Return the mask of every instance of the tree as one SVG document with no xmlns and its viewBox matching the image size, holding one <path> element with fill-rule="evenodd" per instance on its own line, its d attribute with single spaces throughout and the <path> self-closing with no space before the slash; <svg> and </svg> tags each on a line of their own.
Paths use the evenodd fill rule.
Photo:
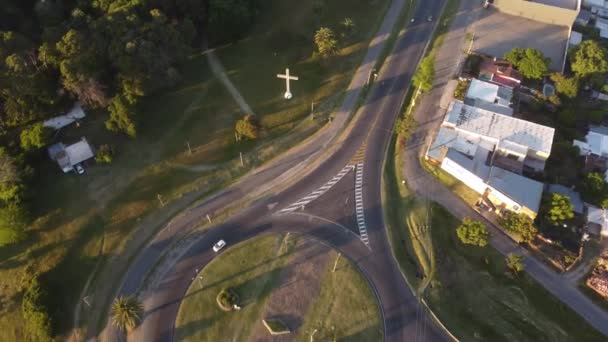
<svg viewBox="0 0 608 342">
<path fill-rule="evenodd" d="M 14 158 L 9 154 L 5 148 L 0 148 L 0 201 L 4 202 L 5 205 L 10 204 L 14 204 L 18 205 L 22 202 L 25 188 L 23 182 L 19 166 Z"/>
<path fill-rule="evenodd" d="M 558 93 L 568 98 L 574 98 L 577 96 L 579 89 L 579 80 L 576 76 L 568 78 L 562 74 L 558 73 L 551 74 L 551 79 L 556 85 L 556 89 Z"/>
<path fill-rule="evenodd" d="M 554 193 L 547 199 L 546 210 L 546 214 L 545 218 L 551 223 L 555 225 L 561 224 L 574 217 L 573 206 L 568 196 Z"/>
<path fill-rule="evenodd" d="M 395 126 L 395 132 L 402 137 L 407 139 L 415 130 L 418 126 L 418 123 L 412 115 L 406 115 L 404 114 L 397 119 Z"/>
<path fill-rule="evenodd" d="M 256 139 L 259 137 L 260 129 L 259 125 L 257 121 L 253 115 L 248 114 L 243 117 L 243 119 L 237 121 L 235 128 L 236 134 L 239 140 L 243 137 L 250 139 Z"/>
<path fill-rule="evenodd" d="M 519 213 L 520 214 L 509 211 L 503 215 L 500 221 L 501 226 L 508 231 L 518 234 L 522 239 L 523 242 L 529 242 L 534 239 L 538 232 L 537 228 L 535 227 L 532 219 L 526 215 Z"/>
<path fill-rule="evenodd" d="M 333 31 L 329 28 L 325 27 L 320 27 L 316 32 L 314 38 L 317 53 L 320 57 L 325 58 L 331 57 L 337 55 L 339 51 L 338 46 L 338 41 Z"/>
<path fill-rule="evenodd" d="M 356 26 L 355 23 L 352 18 L 347 17 L 340 23 L 343 30 L 343 36 L 348 37 L 352 36 L 354 34 Z"/>
<path fill-rule="evenodd" d="M 522 271 L 523 271 L 524 267 L 523 260 L 523 256 L 518 255 L 511 253 L 509 253 L 505 259 L 507 267 L 512 273 L 517 274 Z"/>
<path fill-rule="evenodd" d="M 100 163 L 104 163 L 108 164 L 112 162 L 113 157 L 114 153 L 114 150 L 110 145 L 104 144 L 97 149 L 96 157 L 95 158 L 96 162 Z"/>
<path fill-rule="evenodd" d="M 111 321 L 114 326 L 122 330 L 130 330 L 136 327 L 143 315 L 143 305 L 136 297 L 130 296 L 127 297 L 121 296 L 116 298 L 111 307 Z"/>
<path fill-rule="evenodd" d="M 581 184 L 581 195 L 585 201 L 597 205 L 601 205 L 608 197 L 608 188 L 604 179 L 603 175 L 599 173 L 588 173 L 584 178 Z"/>
<path fill-rule="evenodd" d="M 135 110 L 135 106 L 124 97 L 119 94 L 112 99 L 108 108 L 110 115 L 109 119 L 105 123 L 107 129 L 116 132 L 122 132 L 131 137 L 136 137 L 136 127 L 131 117 Z"/>
<path fill-rule="evenodd" d="M 469 244 L 477 246 L 482 247 L 486 246 L 490 235 L 485 226 L 482 222 L 474 220 L 470 218 L 465 218 L 460 226 L 456 230 L 458 236 L 461 242 L 465 244 Z"/>
<path fill-rule="evenodd" d="M 24 209 L 20 206 L 16 204 L 10 204 L 4 207 L 0 207 L 0 247 L 3 246 L 19 242 L 25 239 L 26 235 L 25 231 L 27 220 L 27 215 Z"/>
<path fill-rule="evenodd" d="M 414 85 L 418 88 L 425 92 L 427 92 L 432 89 L 435 70 L 434 67 L 434 58 L 431 54 L 423 59 L 416 72 L 413 78 Z"/>
<path fill-rule="evenodd" d="M 25 128 L 22 131 L 20 135 L 20 140 L 21 146 L 24 150 L 29 151 L 41 148 L 49 144 L 51 137 L 52 129 L 43 126 L 41 122 Z"/>
<path fill-rule="evenodd" d="M 25 287 L 25 290 L 22 301 L 22 314 L 25 325 L 24 332 L 27 334 L 28 340 L 33 341 L 48 342 L 52 341 L 51 330 L 51 321 L 47 309 L 43 303 L 45 302 L 47 295 L 46 291 L 42 287 L 37 277 L 34 277 L 28 281 Z"/>
<path fill-rule="evenodd" d="M 571 54 L 571 66 L 576 75 L 582 78 L 595 75 L 602 75 L 608 73 L 608 51 L 597 42 L 593 40 L 585 40 L 576 48 L 573 54 Z"/>
<path fill-rule="evenodd" d="M 543 53 L 538 49 L 528 48 L 524 49 L 520 48 L 514 48 L 505 54 L 504 58 L 515 66 L 526 78 L 535 79 L 540 79 L 546 75 L 549 71 L 550 59 L 544 57 Z"/>
<path fill-rule="evenodd" d="M 210 35 L 214 41 L 228 41 L 237 39 L 250 28 L 254 21 L 256 10 L 255 5 L 256 1 L 242 0 L 208 0 L 208 19 Z"/>
</svg>

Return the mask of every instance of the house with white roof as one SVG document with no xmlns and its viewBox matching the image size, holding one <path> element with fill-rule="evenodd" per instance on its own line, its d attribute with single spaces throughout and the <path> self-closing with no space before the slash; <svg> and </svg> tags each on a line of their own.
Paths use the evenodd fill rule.
<svg viewBox="0 0 608 342">
<path fill-rule="evenodd" d="M 511 108 L 513 95 L 513 89 L 493 83 L 483 81 L 477 79 L 473 79 L 469 87 L 465 98 L 464 103 L 472 106 L 492 111 L 502 114 L 511 116 L 513 113 L 513 109 Z"/>
<path fill-rule="evenodd" d="M 543 172 L 546 159 L 550 156 L 555 129 L 472 106 L 459 101 L 453 101 L 450 106 L 440 129 L 433 143 L 428 149 L 426 158 L 441 165 L 443 169 L 492 202 L 496 207 L 517 212 L 522 212 L 531 217 L 535 217 L 539 211 L 544 184 L 523 176 L 524 171 Z"/>
<path fill-rule="evenodd" d="M 62 143 L 57 143 L 48 147 L 48 152 L 51 159 L 57 162 L 62 171 L 66 173 L 73 171 L 76 165 L 95 157 L 92 147 L 83 136 L 80 141 L 70 145 L 66 145 Z"/>
<path fill-rule="evenodd" d="M 591 126 L 585 138 L 585 141 L 575 140 L 573 141 L 573 145 L 579 148 L 580 155 L 585 157 L 587 165 L 592 164 L 596 165 L 594 168 L 602 168 L 595 171 L 604 171 L 605 179 L 608 180 L 608 164 L 607 166 L 608 158 L 608 127 L 602 126 Z"/>
<path fill-rule="evenodd" d="M 600 208 L 591 205 L 587 205 L 587 215 L 588 231 L 593 234 L 602 236 L 603 237 L 608 237 L 608 214 L 606 209 Z"/>
</svg>

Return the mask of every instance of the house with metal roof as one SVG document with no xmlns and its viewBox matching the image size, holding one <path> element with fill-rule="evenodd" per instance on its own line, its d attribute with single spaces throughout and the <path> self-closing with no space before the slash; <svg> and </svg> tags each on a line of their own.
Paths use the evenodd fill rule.
<svg viewBox="0 0 608 342">
<path fill-rule="evenodd" d="M 438 164 L 447 172 L 493 203 L 497 208 L 517 212 L 521 212 L 533 218 L 538 214 L 543 191 L 543 184 L 524 176 L 524 172 L 542 172 L 546 161 L 551 151 L 554 129 L 509 116 L 470 106 L 459 101 L 453 101 L 450 106 L 437 136 L 427 151 L 426 158 Z"/>
<path fill-rule="evenodd" d="M 92 147 L 83 136 L 80 141 L 70 145 L 66 145 L 62 143 L 57 143 L 50 146 L 47 150 L 51 159 L 57 162 L 62 171 L 66 173 L 73 171 L 76 165 L 95 157 Z"/>
<path fill-rule="evenodd" d="M 463 103 L 476 107 L 495 112 L 505 115 L 512 116 L 513 112 L 512 104 L 513 94 L 513 89 L 511 88 L 488 82 L 483 81 L 476 79 L 472 79 Z"/>
</svg>

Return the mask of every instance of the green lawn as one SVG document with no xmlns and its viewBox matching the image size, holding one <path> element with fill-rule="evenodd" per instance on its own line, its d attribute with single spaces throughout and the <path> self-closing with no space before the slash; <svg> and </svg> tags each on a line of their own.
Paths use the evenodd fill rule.
<svg viewBox="0 0 608 342">
<path fill-rule="evenodd" d="M 410 282 L 418 288 L 421 283 L 415 273 L 430 275 L 424 296 L 431 309 L 455 336 L 464 341 L 600 341 L 605 339 L 574 312 L 545 290 L 526 274 L 514 277 L 507 271 L 504 257 L 491 247 L 481 248 L 461 245 L 454 231 L 460 222 L 443 208 L 436 204 L 425 207 L 416 206 L 405 186 L 400 185 L 400 177 L 395 174 L 399 154 L 394 152 L 394 147 L 390 150 L 384 181 L 385 203 L 388 203 L 385 214 L 393 249 L 402 270 Z M 422 215 L 420 210 L 428 209 L 429 229 L 417 229 L 410 223 Z M 419 266 L 428 263 L 429 254 L 433 260 L 432 273 L 424 272 L 425 267 Z M 415 248 L 415 241 L 424 242 L 425 249 Z"/>
<path fill-rule="evenodd" d="M 106 132 L 104 127 L 105 113 L 91 112 L 81 126 L 68 129 L 62 133 L 65 141 L 86 136 L 93 145 L 109 143 L 116 147 L 117 154 L 111 166 L 91 165 L 84 176 L 65 175 L 42 154 L 38 174 L 34 185 L 33 214 L 37 219 L 29 228 L 30 237 L 25 243 L 0 249 L 0 276 L 3 280 L 3 299 L 0 320 L 0 340 L 13 341 L 23 339 L 19 292 L 23 281 L 33 274 L 43 274 L 43 283 L 52 295 L 49 301 L 56 333 L 65 334 L 72 323 L 73 309 L 88 278 L 94 270 L 103 270 L 109 259 L 122 253 L 132 254 L 136 249 L 125 247 L 131 238 L 157 229 L 175 213 L 176 208 L 196 198 L 184 195 L 195 193 L 200 197 L 227 184 L 246 171 L 298 143 L 324 125 L 331 112 L 340 101 L 353 72 L 362 58 L 371 34 L 375 31 L 390 0 L 329 0 L 320 18 L 314 18 L 311 7 L 312 1 L 287 2 L 279 0 L 264 1 L 262 11 L 251 34 L 241 41 L 218 48 L 217 53 L 232 80 L 259 117 L 264 127 L 264 138 L 255 143 L 233 141 L 233 124 L 242 114 L 234 101 L 212 74 L 203 55 L 196 53 L 181 67 L 183 82 L 174 88 L 146 99 L 135 114 L 140 124 L 137 138 L 132 140 Z M 315 29 L 322 25 L 339 30 L 339 21 L 351 17 L 356 25 L 355 34 L 342 39 L 341 54 L 328 63 L 312 61 L 312 37 Z M 97 273 L 88 292 L 94 307 L 82 314 L 88 324 L 96 325 L 104 317 L 106 298 L 96 298 L 102 291 L 119 284 L 115 272 Z M 287 102 L 280 97 L 284 83 L 274 76 L 288 66 L 301 79 L 293 83 L 294 100 Z M 311 101 L 315 101 L 318 120 L 307 120 Z M 244 151 L 247 168 L 239 168 L 238 153 Z M 160 209 L 157 195 L 161 195 L 166 206 Z M 125 264 L 115 265 L 113 260 L 112 267 L 115 271 Z M 192 153 L 188 153 L 187 142 L 192 147 Z"/>
<path fill-rule="evenodd" d="M 215 259 L 201 271 L 202 282 L 195 281 L 188 290 L 180 307 L 175 328 L 175 339 L 181 341 L 203 341 L 248 340 L 255 325 L 260 323 L 263 315 L 265 304 L 271 293 L 278 288 L 276 283 L 285 267 L 291 268 L 287 272 L 293 272 L 292 264 L 288 265 L 298 242 L 299 236 L 271 235 L 256 238 L 231 248 Z M 324 275 L 321 280 L 318 296 L 314 298 L 303 320 L 303 325 L 292 332 L 299 340 L 308 341 L 310 332 L 317 328 L 315 338 L 319 340 L 328 340 L 334 337 L 347 341 L 382 341 L 382 326 L 379 309 L 373 293 L 366 280 L 346 258 L 340 258 L 336 272 L 332 272 L 333 262 L 337 256 L 336 252 L 330 251 L 329 262 L 324 269 L 319 269 Z M 225 287 L 233 288 L 240 297 L 239 304 L 243 310 L 228 312 L 222 311 L 216 303 L 216 295 Z"/>
<path fill-rule="evenodd" d="M 380 311 L 375 297 L 367 281 L 359 271 L 343 256 L 338 259 L 338 264 L 335 272 L 333 272 L 333 265 L 338 253 L 332 252 L 329 265 L 324 271 L 325 275 L 322 281 L 319 295 L 312 304 L 304 320 L 303 326 L 299 328 L 298 341 L 310 341 L 309 333 L 317 329 L 314 336 L 315 340 L 328 341 L 335 339 L 341 341 L 383 341 L 383 323 L 380 318 Z"/>
<path fill-rule="evenodd" d="M 229 249 L 210 263 L 199 275 L 203 277 L 202 283 L 196 280 L 188 290 L 180 307 L 175 327 L 175 339 L 179 341 L 208 341 L 237 340 L 246 340 L 250 333 L 253 326 L 262 319 L 260 315 L 265 303 L 282 268 L 289 259 L 290 243 L 284 243 L 285 235 L 272 235 L 254 239 Z M 216 297 L 222 288 L 231 287 L 236 291 L 239 297 L 239 305 L 244 308 L 239 311 L 226 312 L 221 310 L 216 302 Z"/>
</svg>

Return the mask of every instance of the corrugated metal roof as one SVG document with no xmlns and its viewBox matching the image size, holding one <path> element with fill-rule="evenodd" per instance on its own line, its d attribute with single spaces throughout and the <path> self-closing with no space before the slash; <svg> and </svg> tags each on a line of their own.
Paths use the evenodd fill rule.
<svg viewBox="0 0 608 342">
<path fill-rule="evenodd" d="M 543 184 L 534 180 L 522 176 L 497 167 L 493 167 L 490 172 L 490 175 L 487 182 L 489 185 L 502 193 L 521 205 L 526 207 L 536 213 L 538 213 L 543 191 Z"/>
<path fill-rule="evenodd" d="M 466 105 L 459 101 L 454 101 L 451 105 L 443 124 L 455 127 L 456 129 L 466 131 L 498 141 L 505 140 L 531 149 L 549 155 L 551 151 L 555 129 L 523 120 L 492 112 L 482 109 Z"/>
</svg>

